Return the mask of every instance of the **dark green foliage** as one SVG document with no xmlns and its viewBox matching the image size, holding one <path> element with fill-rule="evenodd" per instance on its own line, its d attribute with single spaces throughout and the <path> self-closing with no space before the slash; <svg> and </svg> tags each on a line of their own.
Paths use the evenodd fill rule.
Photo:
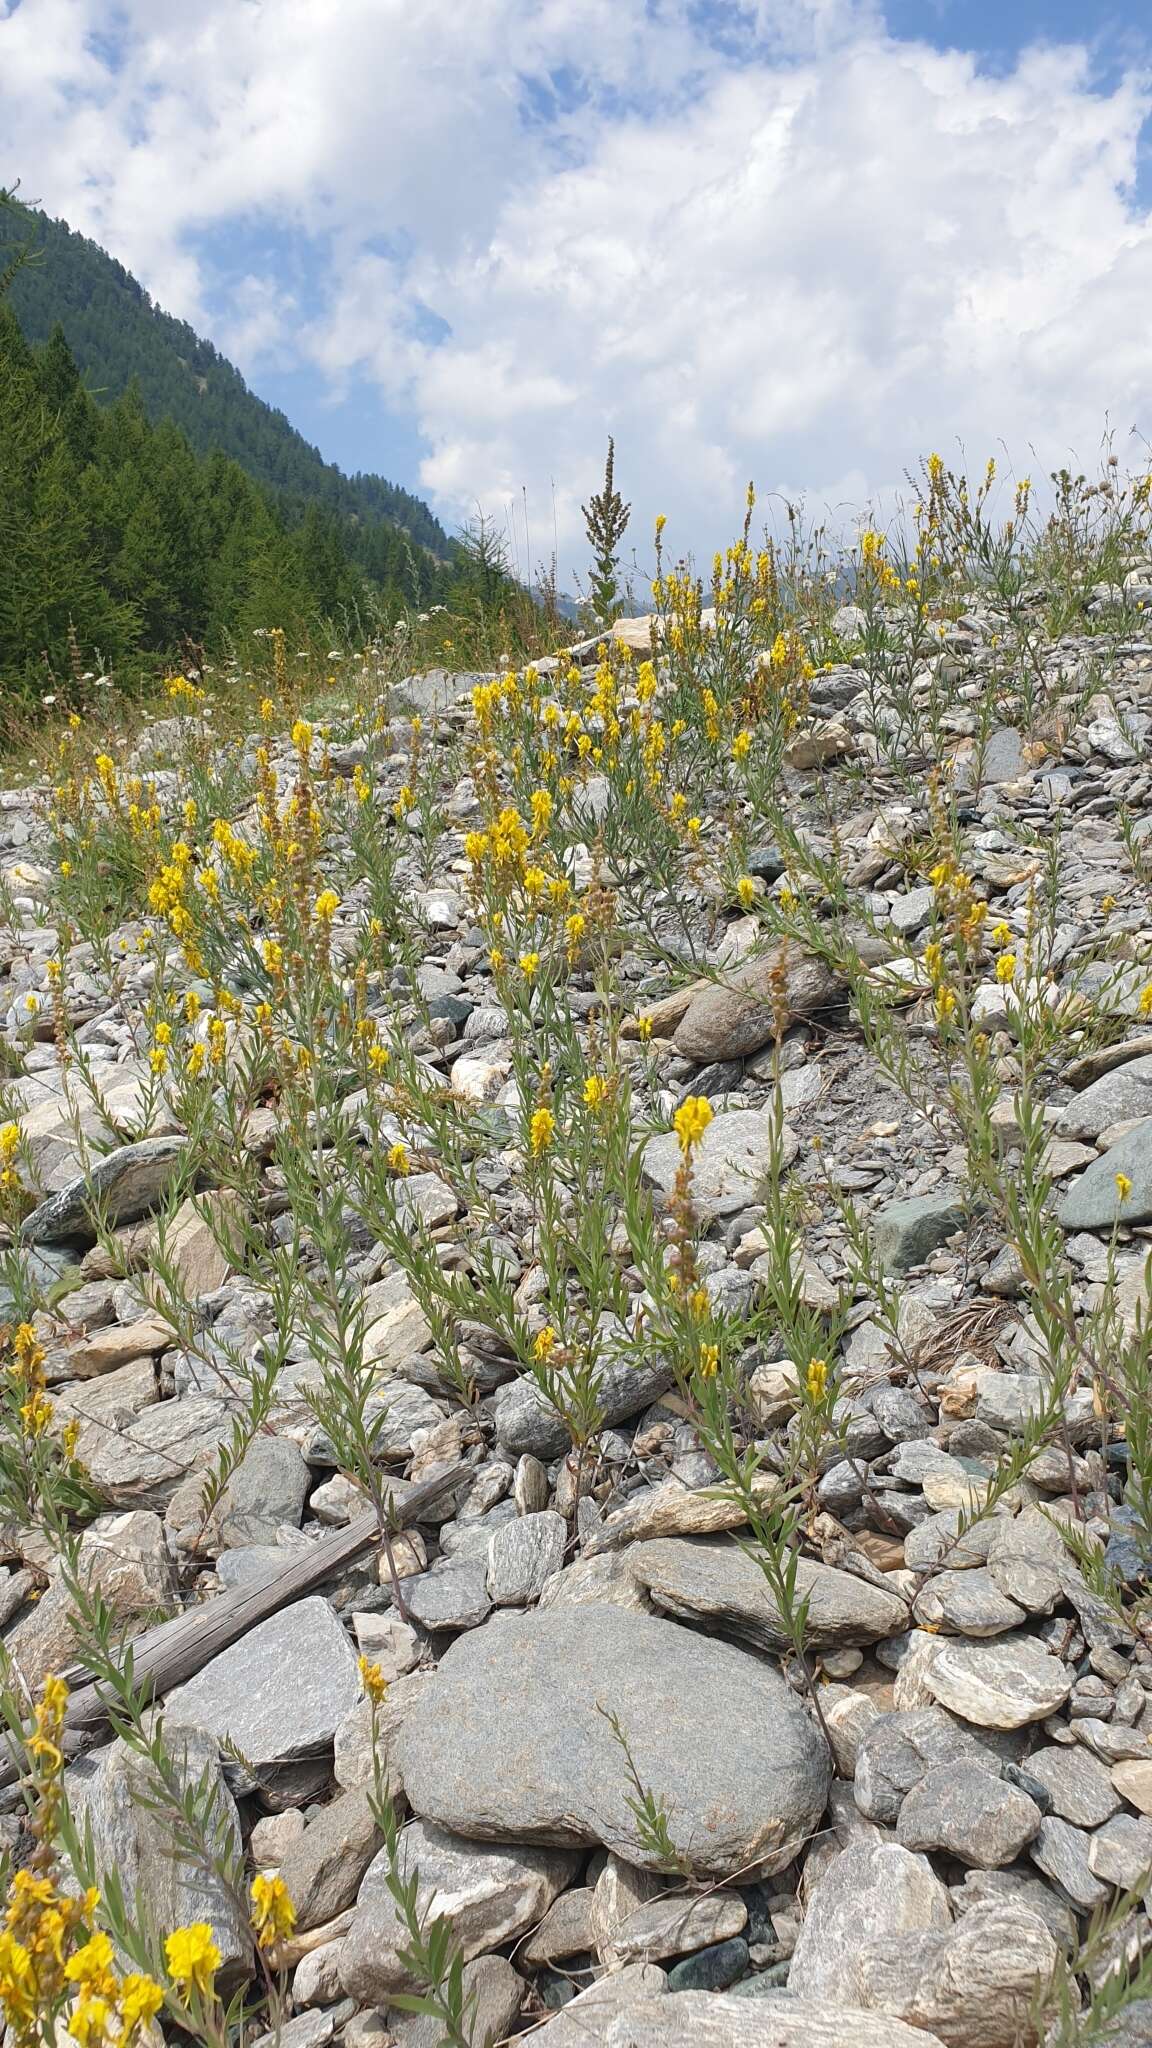
<svg viewBox="0 0 1152 2048">
<path fill-rule="evenodd" d="M 609 438 L 604 483 L 601 491 L 582 507 L 587 537 L 594 556 L 590 580 L 589 601 L 597 623 L 610 625 L 621 614 L 622 602 L 617 579 L 619 562 L 618 549 L 627 528 L 631 507 L 622 500 L 614 485 L 614 440 Z"/>
<path fill-rule="evenodd" d="M 416 546 L 448 561 L 452 552 L 449 537 L 425 505 L 411 493 L 372 474 L 347 477 L 304 440 L 283 415 L 250 392 L 239 372 L 191 327 L 160 310 L 128 271 L 94 243 L 36 211 L 11 206 L 12 234 L 4 239 L 28 241 L 33 256 L 11 276 L 8 297 L 27 339 L 44 342 L 61 327 L 89 390 L 102 401 L 120 397 L 135 381 L 148 419 L 174 421 L 198 453 L 220 450 L 232 456 L 248 474 L 283 497 L 298 517 L 311 504 L 366 529 L 401 528 Z"/>
</svg>

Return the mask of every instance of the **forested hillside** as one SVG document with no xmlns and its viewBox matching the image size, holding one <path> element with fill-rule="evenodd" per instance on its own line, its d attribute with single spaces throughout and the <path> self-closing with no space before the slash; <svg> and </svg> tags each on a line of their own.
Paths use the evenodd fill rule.
<svg viewBox="0 0 1152 2048">
<path fill-rule="evenodd" d="M 26 236 L 34 255 L 12 279 L 9 298 L 27 340 L 46 342 L 57 324 L 62 326 L 85 383 L 101 400 L 117 398 L 136 382 L 148 419 L 174 421 L 198 452 L 222 451 L 235 459 L 253 478 L 296 501 L 313 503 L 369 526 L 381 520 L 403 528 L 413 541 L 446 559 L 451 551 L 448 535 L 423 502 L 407 491 L 371 473 L 347 477 L 293 428 L 285 416 L 252 393 L 235 367 L 185 323 L 159 309 L 131 273 L 96 244 L 36 210 L 12 208 L 12 232 Z"/>
</svg>

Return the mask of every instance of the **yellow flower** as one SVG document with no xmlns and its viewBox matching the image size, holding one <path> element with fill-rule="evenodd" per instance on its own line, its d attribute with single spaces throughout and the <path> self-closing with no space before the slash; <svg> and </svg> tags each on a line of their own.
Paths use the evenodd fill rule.
<svg viewBox="0 0 1152 2048">
<path fill-rule="evenodd" d="M 591 1075 L 586 1079 L 583 1090 L 583 1101 L 588 1108 L 594 1111 L 600 1108 L 607 1096 L 607 1084 L 603 1076 Z"/>
<path fill-rule="evenodd" d="M 264 942 L 262 949 L 263 960 L 266 968 L 272 975 L 277 976 L 281 974 L 283 969 L 283 948 L 279 941 L 269 939 Z"/>
<path fill-rule="evenodd" d="M 557 1341 L 557 1333 L 551 1325 L 546 1325 L 540 1331 L 534 1340 L 533 1351 L 535 1358 L 539 1361 L 544 1362 L 548 1360 L 555 1348 Z"/>
<path fill-rule="evenodd" d="M 739 878 L 736 887 L 737 899 L 743 908 L 748 909 L 752 907 L 756 896 L 755 882 L 751 876 L 745 874 Z"/>
<path fill-rule="evenodd" d="M 410 1162 L 407 1148 L 402 1141 L 397 1141 L 389 1147 L 387 1155 L 387 1162 L 392 1172 L 400 1176 L 406 1176 L 410 1170 Z"/>
<path fill-rule="evenodd" d="M 938 991 L 936 1001 L 936 1012 L 938 1021 L 942 1023 L 948 1020 L 953 1014 L 956 1008 L 957 997 L 953 989 L 945 987 Z"/>
<path fill-rule="evenodd" d="M 337 892 L 329 888 L 322 891 L 316 900 L 314 907 L 316 917 L 323 923 L 330 922 L 339 907 L 340 899 Z"/>
<path fill-rule="evenodd" d="M 1012 936 L 1010 928 L 1004 921 L 1000 921 L 993 929 L 992 934 L 993 941 L 999 946 L 1006 947 L 1010 944 Z"/>
<path fill-rule="evenodd" d="M 692 816 L 686 822 L 686 830 L 693 839 L 697 839 L 702 828 L 702 820 L 697 816 Z"/>
<path fill-rule="evenodd" d="M 718 1372 L 720 1360 L 720 1346 L 712 1342 L 701 1346 L 698 1368 L 700 1377 L 707 1380 L 714 1378 Z"/>
<path fill-rule="evenodd" d="M 701 1139 L 713 1119 L 713 1112 L 710 1101 L 705 1096 L 689 1096 L 676 1111 L 672 1122 L 683 1154 L 687 1157 L 693 1148 Z"/>
<path fill-rule="evenodd" d="M 359 1675 L 366 1694 L 373 1704 L 380 1704 L 387 1695 L 388 1687 L 378 1663 L 370 1660 L 362 1654 L 358 1660 Z"/>
<path fill-rule="evenodd" d="M 302 755 L 307 755 L 310 749 L 312 740 L 312 725 L 304 719 L 299 719 L 294 722 L 291 731 L 291 737 L 292 743 Z"/>
<path fill-rule="evenodd" d="M 526 979 L 530 982 L 537 973 L 540 963 L 540 956 L 538 952 L 532 951 L 520 955 L 518 964 Z"/>
<path fill-rule="evenodd" d="M 530 1143 L 533 1154 L 538 1156 L 547 1150 L 555 1134 L 555 1117 L 548 1107 L 539 1107 L 533 1113 L 530 1123 Z"/>
<path fill-rule="evenodd" d="M 1115 1176 L 1115 1182 L 1118 1198 L 1121 1204 L 1125 1203 L 1131 1195 L 1133 1182 L 1124 1172 L 1118 1171 Z"/>
<path fill-rule="evenodd" d="M 97 1932 L 89 1941 L 75 1951 L 66 1965 L 65 1974 L 69 1981 L 103 1988 L 109 1976 L 114 1960 L 114 1948 L 106 1932 Z"/>
<path fill-rule="evenodd" d="M 816 1402 L 822 1399 L 826 1390 L 828 1375 L 827 1361 L 817 1358 L 809 1361 L 805 1377 L 806 1391 L 811 1401 Z"/>
<path fill-rule="evenodd" d="M 1117 900 L 1114 894 L 1108 893 L 1101 900 L 1100 909 L 1103 914 L 1108 915 L 1116 908 Z"/>
<path fill-rule="evenodd" d="M 1146 1017 L 1152 1016 L 1152 981 L 1144 987 L 1141 993 L 1138 1008 L 1141 1016 Z"/>
<path fill-rule="evenodd" d="M 499 973 L 505 964 L 505 955 L 499 947 L 492 947 L 489 953 L 489 964 L 493 973 Z"/>
<path fill-rule="evenodd" d="M 261 700 L 260 713 L 261 719 L 269 724 L 275 717 L 275 705 L 271 697 L 266 696 Z"/>
<path fill-rule="evenodd" d="M 1001 984 L 1007 984 L 1013 981 L 1015 974 L 1017 962 L 1015 954 L 1008 952 L 1001 955 L 996 964 L 995 972 L 997 982 Z"/>
<path fill-rule="evenodd" d="M 652 1018 L 646 1015 L 637 1020 L 637 1033 L 641 1042 L 646 1043 L 651 1041 L 653 1033 Z"/>
<path fill-rule="evenodd" d="M 280 1876 L 269 1877 L 259 1872 L 251 1884 L 252 1924 L 257 1934 L 258 1946 L 264 1951 L 291 1934 L 295 1925 L 295 1911 L 283 1880 Z"/>
<path fill-rule="evenodd" d="M 375 1043 L 369 1047 L 368 1056 L 369 1066 L 373 1072 L 378 1074 L 384 1072 L 390 1062 L 390 1053 L 388 1048 L 381 1044 Z"/>
<path fill-rule="evenodd" d="M 751 749 L 752 741 L 752 733 L 747 730 L 743 730 L 735 736 L 732 746 L 733 757 L 738 761 L 744 760 Z"/>
<path fill-rule="evenodd" d="M 134 1972 L 125 1976 L 121 1985 L 118 2002 L 123 2028 L 120 2040 L 120 2048 L 124 2048 L 127 2038 L 138 2025 L 154 2018 L 163 2006 L 164 1994 L 160 1985 L 147 1975 Z"/>
<path fill-rule="evenodd" d="M 160 1076 L 166 1071 L 168 1063 L 168 1053 L 164 1046 L 154 1046 L 149 1053 L 149 1063 L 151 1071 L 155 1076 Z"/>
<path fill-rule="evenodd" d="M 165 1940 L 165 1955 L 169 1975 L 177 1988 L 211 1996 L 215 1974 L 221 1964 L 221 1954 L 215 1942 L 211 1926 L 206 1923 L 195 1923 L 175 1930 Z"/>
</svg>

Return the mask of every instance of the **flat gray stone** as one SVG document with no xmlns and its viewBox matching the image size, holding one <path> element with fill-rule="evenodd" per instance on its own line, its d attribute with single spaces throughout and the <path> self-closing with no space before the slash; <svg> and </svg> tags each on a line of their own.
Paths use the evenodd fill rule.
<svg viewBox="0 0 1152 2048">
<path fill-rule="evenodd" d="M 913 1933 L 873 1941 L 858 1963 L 863 2002 L 937 2034 L 953 2048 L 1013 2048 L 1031 2036 L 1030 2015 L 1038 1996 L 1047 1988 L 1058 1959 L 1056 1944 L 1044 1923 L 1019 1903 L 1007 1900 L 978 1905 L 947 1930 Z"/>
<path fill-rule="evenodd" d="M 844 2048 L 849 2041 L 853 2048 L 943 2048 L 937 2036 L 881 2014 L 804 2001 L 785 1994 L 755 2000 L 703 1991 L 667 1992 L 653 1997 L 621 1982 L 635 1968 L 657 1973 L 657 1965 L 637 1965 L 592 1985 L 534 2035 L 534 2048 Z"/>
<path fill-rule="evenodd" d="M 372 1812 L 370 1790 L 366 1787 L 345 1792 L 319 1811 L 301 1836 L 290 1845 L 280 1862 L 280 1873 L 296 1911 L 296 1927 L 300 1932 L 323 1924 L 354 1903 L 364 1874 L 382 1843 Z"/>
<path fill-rule="evenodd" d="M 79 1760 L 67 1770 L 66 1782 L 72 1814 L 81 1832 L 90 1823 L 97 1869 L 115 1871 L 129 1904 L 140 1890 L 154 1921 L 163 1932 L 195 1922 L 208 1922 L 221 1953 L 224 1981 L 233 1983 L 255 1972 L 255 1956 L 246 1914 L 223 1880 L 177 1852 L 169 1822 L 146 1802 L 156 1797 L 155 1780 L 146 1761 L 118 1741 Z M 167 1749 L 182 1785 L 200 1787 L 197 1810 L 207 1818 L 210 1841 L 218 1854 L 232 1858 L 240 1851 L 240 1826 L 236 1805 L 223 1779 L 216 1740 L 198 1728 L 167 1728 Z"/>
<path fill-rule="evenodd" d="M 314 1595 L 281 1610 L 215 1657 L 190 1681 L 167 1696 L 165 1717 L 170 1726 L 195 1726 L 232 1741 L 256 1772 L 331 1749 L 337 1727 L 361 1695 L 356 1655 L 326 1599 Z"/>
<path fill-rule="evenodd" d="M 925 1262 L 931 1253 L 963 1226 L 964 1208 L 955 1195 L 942 1192 L 894 1201 L 878 1211 L 873 1220 L 873 1236 L 876 1254 L 884 1270 L 897 1275 Z"/>
<path fill-rule="evenodd" d="M 955 1723 L 940 1707 L 931 1706 L 881 1714 L 864 1729 L 858 1749 L 853 1790 L 858 1809 L 870 1819 L 888 1827 L 896 1824 L 904 1799 L 929 1771 L 960 1759 L 978 1764 L 988 1756 L 976 1737 Z"/>
<path fill-rule="evenodd" d="M 612 1935 L 613 1956 L 628 1961 L 659 1961 L 664 1958 L 685 1955 L 740 1934 L 747 1924 L 748 1912 L 745 1903 L 735 1892 L 706 1892 L 702 1894 L 675 1894 L 654 1899 L 638 1906 Z"/>
<path fill-rule="evenodd" d="M 874 2002 L 861 1996 L 860 1959 L 867 1947 L 882 1937 L 950 1927 L 951 1913 L 947 1892 L 925 1857 L 879 1837 L 852 1845 L 833 1858 L 812 1888 L 792 1961 L 788 1987 L 800 1998 L 833 2004 L 864 2005 Z"/>
<path fill-rule="evenodd" d="M 1046 1816 L 1029 1849 L 1030 1858 L 1044 1874 L 1055 1881 L 1071 1901 L 1082 1911 L 1091 1911 L 1109 1899 L 1109 1888 L 1092 1871 L 1088 1858 L 1090 1836 L 1057 1816 Z"/>
<path fill-rule="evenodd" d="M 514 1847 L 464 1840 L 417 1819 L 404 1829 L 399 1846 L 399 1867 L 404 1878 L 419 1873 L 418 1907 L 430 1918 L 443 1917 L 465 1961 L 516 1939 L 541 1919 L 553 1901 L 575 1875 L 581 1859 L 569 1849 Z M 345 1991 L 362 2003 L 384 2005 L 391 1993 L 415 1989 L 413 1977 L 403 1957 L 411 1942 L 387 1885 L 389 1853 L 382 1849 L 368 1868 L 360 1888 L 354 1916 L 341 1947 L 340 1974 Z"/>
<path fill-rule="evenodd" d="M 1126 1814 L 1116 1814 L 1091 1836 L 1088 1848 L 1088 1866 L 1095 1875 L 1120 1890 L 1146 1889 L 1152 1874 L 1152 1821 Z"/>
<path fill-rule="evenodd" d="M 298 1529 L 312 1478 L 297 1444 L 288 1436 L 257 1435 L 228 1481 L 212 1519 L 221 1549 L 274 1543 L 278 1530 L 286 1524 Z"/>
<path fill-rule="evenodd" d="M 1130 1061 L 1106 1074 L 1075 1096 L 1060 1113 L 1053 1130 L 1060 1138 L 1093 1142 L 1113 1125 L 1127 1120 L 1152 1117 L 1152 1055 Z"/>
<path fill-rule="evenodd" d="M 496 1389 L 494 1400 L 497 1441 L 502 1452 L 514 1459 L 526 1454 L 547 1460 L 561 1455 L 571 1446 L 567 1426 L 530 1377 L 519 1376 Z M 636 1363 L 615 1358 L 605 1364 L 596 1396 L 606 1427 L 614 1427 L 646 1409 L 672 1386 L 674 1375 L 670 1366 L 658 1359 Z"/>
<path fill-rule="evenodd" d="M 1054 1744 L 1032 1752 L 1027 1759 L 1026 1770 L 1049 1792 L 1053 1813 L 1078 1827 L 1093 1828 L 1101 1826 L 1120 1810 L 1121 1800 L 1108 1769 L 1081 1748 Z"/>
<path fill-rule="evenodd" d="M 487 1618 L 492 1605 L 487 1582 L 487 1567 L 484 1559 L 466 1556 L 438 1564 L 429 1571 L 406 1579 L 403 1586 L 405 1604 L 416 1621 L 431 1632 L 474 1629 Z"/>
<path fill-rule="evenodd" d="M 214 1450 L 231 1435 L 232 1416 L 226 1403 L 202 1395 L 156 1402 L 116 1428 L 92 1424 L 82 1432 L 88 1473 L 101 1496 L 116 1506 L 164 1508 L 190 1472 L 206 1463 Z"/>
<path fill-rule="evenodd" d="M 94 1161 L 88 1174 L 73 1178 L 29 1214 L 21 1224 L 20 1237 L 25 1244 L 41 1244 L 74 1237 L 96 1237 L 90 1220 L 93 1198 L 97 1197 L 108 1220 L 117 1225 L 137 1219 L 156 1206 L 179 1170 L 187 1142 L 184 1136 L 154 1137 L 107 1153 Z"/>
<path fill-rule="evenodd" d="M 1061 1707 L 1072 1689 L 1072 1675 L 1062 1663 L 1047 1654 L 1031 1637 L 1022 1635 L 972 1643 L 946 1639 L 924 1673 L 924 1683 L 941 1704 L 976 1726 L 1009 1729 L 1047 1718 Z"/>
<path fill-rule="evenodd" d="M 569 1845 L 601 1843 L 634 1864 L 654 1862 L 638 1841 L 626 1761 L 602 1709 L 617 1715 L 641 1780 L 665 1800 L 672 1841 L 701 1876 L 722 1877 L 761 1865 L 770 1872 L 784 1867 L 811 1833 L 823 1810 L 829 1779 L 828 1755 L 818 1732 L 775 1669 L 737 1648 L 616 1607 L 592 1605 L 505 1613 L 453 1644 L 402 1728 L 395 1750 L 409 1801 L 418 1815 L 472 1839 Z"/>
<path fill-rule="evenodd" d="M 1018 1627 L 1026 1618 L 1026 1610 L 1002 1593 L 989 1569 L 977 1568 L 972 1570 L 940 1573 L 921 1588 L 914 1603 L 913 1615 L 917 1625 L 941 1629 L 950 1634 L 977 1639 L 995 1637 Z"/>
<path fill-rule="evenodd" d="M 1013 1862 L 1038 1831 L 1042 1816 L 1035 1802 L 1015 1786 L 964 1759 L 932 1768 L 909 1792 L 901 1807 L 897 1827 L 898 1840 L 911 1850 L 944 1851 L 970 1865 L 993 1869 Z"/>
<path fill-rule="evenodd" d="M 726 985 L 714 984 L 694 994 L 674 1034 L 675 1049 L 681 1056 L 702 1064 L 748 1058 L 772 1041 L 779 1026 L 813 1014 L 843 996 L 843 982 L 820 960 L 800 954 L 795 947 L 785 946 L 728 974 Z"/>
<path fill-rule="evenodd" d="M 679 1619 L 702 1621 L 759 1649 L 778 1651 L 788 1646 L 788 1633 L 758 1565 L 736 1542 L 721 1538 L 668 1538 L 635 1545 L 628 1554 L 629 1570 L 659 1608 Z M 846 1572 L 801 1558 L 796 1571 L 797 1596 L 809 1600 L 806 1640 L 816 1649 L 875 1642 L 907 1628 L 909 1612 L 900 1596 Z"/>
<path fill-rule="evenodd" d="M 487 1572 L 487 1591 L 494 1606 L 525 1605 L 537 1599 L 549 1577 L 562 1568 L 568 1528 L 563 1517 L 551 1510 L 514 1518 L 498 1528 L 490 1539 Z"/>
<path fill-rule="evenodd" d="M 1134 1224 L 1152 1221 L 1152 1118 L 1147 1118 L 1124 1136 L 1073 1182 L 1060 1207 L 1059 1220 L 1064 1230 L 1109 1230 L 1117 1223 Z M 1117 1173 L 1123 1173 L 1131 1183 L 1131 1192 L 1122 1203 L 1116 1183 Z"/>
<path fill-rule="evenodd" d="M 767 1110 L 735 1109 L 715 1115 L 692 1154 L 692 1201 L 697 1214 L 705 1223 L 756 1205 L 772 1160 L 772 1117 Z M 676 1132 L 659 1133 L 647 1141 L 642 1158 L 647 1181 L 665 1195 L 670 1194 L 683 1159 Z M 785 1125 L 782 1164 L 790 1165 L 799 1152 L 799 1138 Z"/>
</svg>

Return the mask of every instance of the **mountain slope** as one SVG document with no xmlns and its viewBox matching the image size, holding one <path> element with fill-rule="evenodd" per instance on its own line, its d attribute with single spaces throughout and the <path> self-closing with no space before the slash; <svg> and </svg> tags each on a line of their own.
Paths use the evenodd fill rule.
<svg viewBox="0 0 1152 2048">
<path fill-rule="evenodd" d="M 135 379 L 150 420 L 171 419 L 198 453 L 220 451 L 232 457 L 252 478 L 302 506 L 308 504 L 364 524 L 384 521 L 407 532 L 413 542 L 446 561 L 453 551 L 448 536 L 425 504 L 414 495 L 374 474 L 346 477 L 299 434 L 284 415 L 251 392 L 234 366 L 188 325 L 157 308 L 132 274 L 94 243 L 38 211 L 16 207 L 15 233 L 27 233 L 38 255 L 16 273 L 6 297 L 29 342 L 45 342 L 59 322 L 88 387 L 101 402 L 121 396 Z"/>
</svg>

